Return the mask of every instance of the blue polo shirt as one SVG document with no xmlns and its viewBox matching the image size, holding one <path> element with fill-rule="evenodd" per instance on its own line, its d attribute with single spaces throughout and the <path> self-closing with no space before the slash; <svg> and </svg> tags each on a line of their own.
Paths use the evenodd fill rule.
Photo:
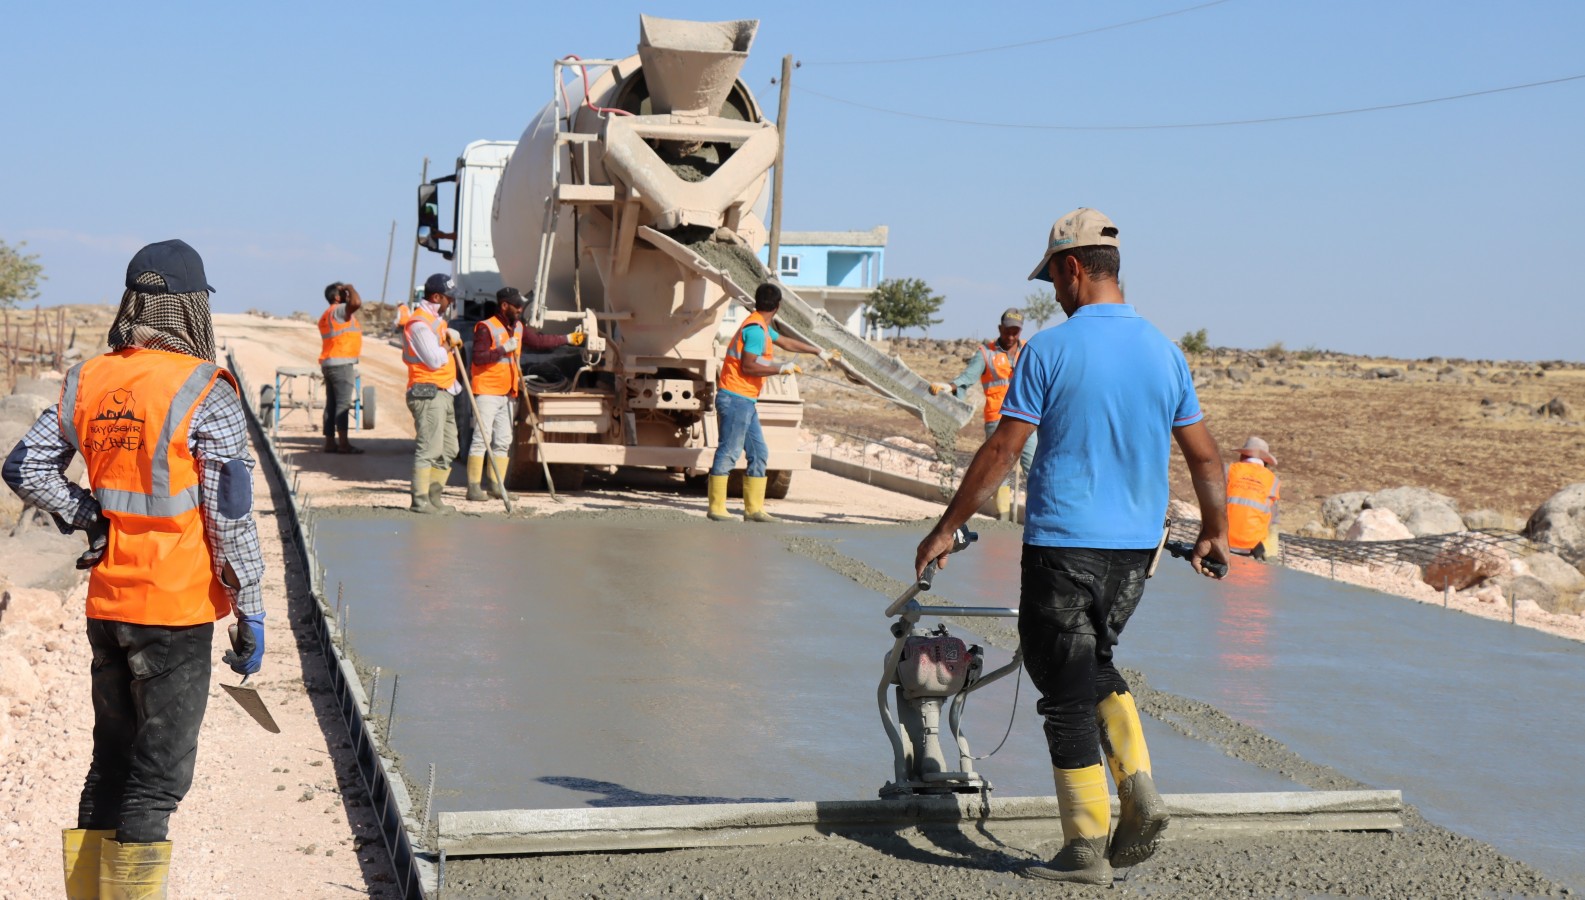
<svg viewBox="0 0 1585 900">
<path fill-rule="evenodd" d="M 1068 321 L 1032 336 L 1014 373 L 1001 414 L 1038 425 L 1038 445 L 1031 470 L 1024 542 L 1041 546 L 1110 549 L 1151 549 L 1158 544 L 1169 498 L 1168 469 L 1172 428 L 1197 422 L 1203 418 L 1185 357 L 1171 341 L 1127 304 L 1099 304 L 1081 307 Z"/>
</svg>

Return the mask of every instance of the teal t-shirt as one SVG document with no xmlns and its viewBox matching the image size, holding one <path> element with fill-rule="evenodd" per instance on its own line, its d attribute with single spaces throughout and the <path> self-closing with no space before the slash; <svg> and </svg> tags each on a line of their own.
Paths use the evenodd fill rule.
<svg viewBox="0 0 1585 900">
<path fill-rule="evenodd" d="M 1173 428 L 1198 422 L 1203 418 L 1186 360 L 1176 346 L 1128 304 L 1099 304 L 1081 307 L 1067 322 L 1031 337 L 1015 369 L 1001 415 L 1033 423 L 1038 429 L 1038 444 L 1031 470 L 1024 542 L 1040 546 L 1106 549 L 1152 549 L 1158 544 L 1169 498 L 1168 467 Z"/>
</svg>

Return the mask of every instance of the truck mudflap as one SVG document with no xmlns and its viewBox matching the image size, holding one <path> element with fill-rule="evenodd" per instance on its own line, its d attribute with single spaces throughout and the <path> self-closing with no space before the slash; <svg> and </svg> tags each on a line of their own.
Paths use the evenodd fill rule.
<svg viewBox="0 0 1585 900">
<path fill-rule="evenodd" d="M 929 430 L 955 433 L 973 418 L 974 406 L 947 394 L 931 395 L 929 382 L 910 369 L 898 359 L 876 350 L 823 310 L 815 310 L 784 284 L 783 310 L 777 315 L 777 327 L 800 339 L 824 348 L 840 350 L 844 358 L 835 363 L 848 377 L 921 418 Z M 649 226 L 639 226 L 636 235 L 669 256 L 682 267 L 720 286 L 731 296 L 749 308 L 753 305 L 752 290 L 738 284 L 730 274 L 714 266 L 688 246 Z M 751 259 L 758 279 L 767 280 L 769 276 L 756 256 Z"/>
</svg>

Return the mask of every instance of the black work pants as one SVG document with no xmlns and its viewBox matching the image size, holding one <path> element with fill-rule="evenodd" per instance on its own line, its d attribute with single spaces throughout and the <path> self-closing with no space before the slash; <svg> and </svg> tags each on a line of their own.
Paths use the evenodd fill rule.
<svg viewBox="0 0 1585 900">
<path fill-rule="evenodd" d="M 323 434 L 328 439 L 335 438 L 338 433 L 343 437 L 347 436 L 349 427 L 349 413 L 353 406 L 357 374 L 357 363 L 321 367 L 325 389 L 325 400 L 323 414 Z"/>
<path fill-rule="evenodd" d="M 183 627 L 164 627 L 89 619 L 87 630 L 92 652 L 93 756 L 79 804 L 78 828 L 115 830 L 121 843 L 148 843 L 166 840 L 169 817 L 192 784 L 199 731 L 207 707 L 214 623 Z"/>
<path fill-rule="evenodd" d="M 1111 693 L 1127 693 L 1128 685 L 1112 663 L 1113 649 L 1142 596 L 1152 550 L 1108 550 L 1044 547 L 1025 544 L 1022 552 L 1019 632 L 1027 669 L 1041 696 L 1036 708 L 1042 716 L 1052 764 L 1059 769 L 1078 769 L 1101 763 L 1095 705 Z"/>
</svg>

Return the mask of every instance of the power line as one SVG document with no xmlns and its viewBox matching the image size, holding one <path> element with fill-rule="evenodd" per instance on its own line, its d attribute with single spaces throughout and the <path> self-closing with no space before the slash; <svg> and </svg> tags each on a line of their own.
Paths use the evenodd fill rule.
<svg viewBox="0 0 1585 900">
<path fill-rule="evenodd" d="M 806 62 L 801 64 L 815 66 L 843 66 L 888 64 L 934 60 L 975 55 L 1056 42 L 1118 29 L 1184 14 L 1219 5 L 1230 0 L 1212 0 L 1206 3 L 1132 20 L 1061 35 L 983 48 L 936 54 L 868 60 L 846 60 Z"/>
<path fill-rule="evenodd" d="M 961 119 L 882 108 L 796 86 L 796 90 L 833 102 L 883 114 L 925 121 L 988 128 L 1061 131 L 1132 131 L 1185 129 L 1242 126 L 1333 117 L 1413 107 L 1564 83 L 1585 79 L 1585 73 L 1559 78 L 1404 102 L 1321 112 L 1257 118 L 1187 123 L 1116 125 L 1076 125 L 992 122 Z"/>
</svg>

